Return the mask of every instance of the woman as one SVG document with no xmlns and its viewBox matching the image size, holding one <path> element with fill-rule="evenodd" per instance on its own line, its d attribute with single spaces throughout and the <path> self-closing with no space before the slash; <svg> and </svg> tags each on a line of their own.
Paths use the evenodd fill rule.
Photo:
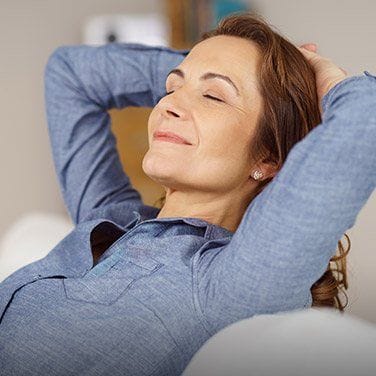
<svg viewBox="0 0 376 376">
<path fill-rule="evenodd" d="M 368 74 L 350 77 L 333 63 L 312 51 L 297 48 L 270 28 L 260 17 L 245 13 L 230 16 L 189 51 L 135 44 L 112 44 L 100 47 L 80 46 L 62 46 L 51 55 L 45 71 L 47 117 L 54 160 L 65 203 L 76 226 L 46 257 L 16 271 L 0 284 L 0 358 L 3 374 L 158 375 L 179 375 L 195 353 L 209 337 L 233 322 L 259 314 L 303 309 L 312 305 L 334 305 L 338 284 L 328 266 L 343 233 L 354 225 L 356 217 L 374 189 L 376 180 L 375 77 Z M 154 106 L 148 122 L 149 147 L 142 164 L 145 173 L 166 188 L 166 199 L 162 209 L 142 204 L 141 197 L 122 170 L 107 110 L 128 106 Z M 177 144 L 155 132 L 172 132 L 187 140 Z"/>
</svg>

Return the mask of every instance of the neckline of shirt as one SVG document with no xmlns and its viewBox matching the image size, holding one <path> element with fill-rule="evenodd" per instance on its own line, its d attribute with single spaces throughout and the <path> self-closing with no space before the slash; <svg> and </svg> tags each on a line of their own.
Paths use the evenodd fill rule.
<svg viewBox="0 0 376 376">
<path fill-rule="evenodd" d="M 126 226 L 132 228 L 140 223 L 155 222 L 169 223 L 170 222 L 183 222 L 196 227 L 206 227 L 205 238 L 209 240 L 218 238 L 223 237 L 232 237 L 234 233 L 229 230 L 225 228 L 211 223 L 199 218 L 191 217 L 165 217 L 161 218 L 153 217 L 149 217 L 138 212 L 137 210 L 132 211 L 135 218 Z"/>
</svg>

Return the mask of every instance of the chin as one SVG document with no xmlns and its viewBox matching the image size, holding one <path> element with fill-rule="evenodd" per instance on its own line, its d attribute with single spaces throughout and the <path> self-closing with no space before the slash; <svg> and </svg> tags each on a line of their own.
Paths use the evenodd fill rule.
<svg viewBox="0 0 376 376">
<path fill-rule="evenodd" d="M 153 180 L 157 181 L 164 180 L 168 179 L 174 171 L 174 167 L 171 162 L 171 157 L 166 156 L 159 152 L 157 153 L 149 149 L 145 155 L 142 161 L 142 168 L 145 174 Z"/>
<path fill-rule="evenodd" d="M 170 156 L 167 157 L 159 153 L 155 153 L 149 151 L 145 155 L 142 162 L 142 168 L 145 174 L 151 179 L 162 186 L 177 190 L 182 189 L 187 187 L 187 184 L 190 185 L 188 181 L 184 181 L 188 174 L 184 174 L 184 176 L 179 175 L 186 168 L 180 164 L 178 164 Z"/>
</svg>

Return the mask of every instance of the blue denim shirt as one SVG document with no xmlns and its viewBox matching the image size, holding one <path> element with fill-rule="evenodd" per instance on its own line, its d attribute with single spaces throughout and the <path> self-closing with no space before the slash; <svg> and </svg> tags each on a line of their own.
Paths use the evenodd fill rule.
<svg viewBox="0 0 376 376">
<path fill-rule="evenodd" d="M 260 314 L 303 309 L 312 304 L 310 288 L 324 273 L 344 233 L 354 225 L 357 216 L 376 186 L 376 77 L 367 72 L 346 79 L 331 89 L 323 99 L 323 122 L 292 148 L 283 167 L 268 186 L 249 205 L 235 233 L 201 219 L 184 217 L 156 218 L 160 209 L 145 204 L 123 171 L 116 148 L 116 141 L 110 127 L 109 109 L 130 106 L 154 106 L 165 92 L 165 80 L 168 72 L 182 61 L 189 51 L 127 43 L 114 43 L 104 46 L 60 46 L 50 57 L 45 70 L 45 94 L 48 128 L 56 171 L 64 200 L 75 228 L 43 258 L 19 269 L 0 284 L 0 360 L 2 375 L 180 375 L 199 348 L 215 333 L 234 322 Z M 100 233 L 112 242 L 97 264 L 93 263 L 90 235 Z"/>
</svg>

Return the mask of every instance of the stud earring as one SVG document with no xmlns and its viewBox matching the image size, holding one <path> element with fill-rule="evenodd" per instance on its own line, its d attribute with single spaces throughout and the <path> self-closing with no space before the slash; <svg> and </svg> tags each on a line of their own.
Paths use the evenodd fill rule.
<svg viewBox="0 0 376 376">
<path fill-rule="evenodd" d="M 263 177 L 263 173 L 261 171 L 257 170 L 252 174 L 254 175 L 252 175 L 255 180 L 258 180 L 262 178 Z"/>
</svg>

